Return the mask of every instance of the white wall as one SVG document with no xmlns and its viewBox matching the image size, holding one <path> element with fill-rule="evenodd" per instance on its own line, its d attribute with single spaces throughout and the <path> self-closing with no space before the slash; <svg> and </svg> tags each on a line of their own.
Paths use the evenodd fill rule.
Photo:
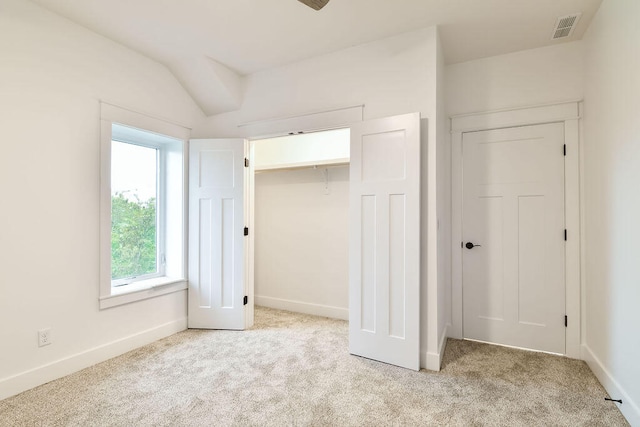
<svg viewBox="0 0 640 427">
<path fill-rule="evenodd" d="M 257 73 L 248 77 L 245 99 L 239 111 L 210 117 L 195 126 L 192 135 L 196 137 L 247 137 L 246 129 L 238 125 L 274 118 L 288 117 L 364 104 L 364 120 L 420 111 L 422 118 L 428 118 L 427 125 L 423 126 L 423 171 L 422 196 L 424 200 L 431 196 L 429 203 L 422 205 L 423 268 L 427 265 L 427 227 L 430 222 L 435 237 L 436 197 L 436 169 L 425 167 L 430 160 L 424 157 L 430 152 L 435 167 L 436 139 L 437 31 L 434 26 L 291 64 Z M 427 312 L 428 303 L 427 282 L 433 282 L 432 300 L 437 300 L 437 255 L 432 262 L 433 269 L 428 275 L 426 269 L 422 271 L 421 298 L 421 360 L 424 367 L 427 354 L 428 337 Z M 437 247 L 435 240 L 431 243 L 431 253 L 436 253 Z M 430 204 L 434 212 L 429 216 L 426 209 Z M 437 334 L 437 320 L 433 331 Z"/>
<path fill-rule="evenodd" d="M 438 323 L 437 332 L 437 338 L 438 352 L 440 359 L 443 357 L 446 340 L 447 329 L 451 315 L 451 149 L 449 127 L 449 122 L 446 112 L 446 76 L 444 60 L 444 52 L 439 45 L 437 59 L 437 184 L 437 249 L 438 253 L 437 304 L 438 308 L 437 319 Z"/>
<path fill-rule="evenodd" d="M 449 183 L 450 171 L 450 144 L 448 143 L 447 120 L 445 108 L 445 84 L 444 54 L 438 32 L 436 34 L 435 53 L 433 58 L 435 70 L 432 81 L 436 101 L 434 115 L 429 118 L 429 130 L 435 130 L 427 135 L 427 142 L 423 133 L 422 184 L 421 182 L 422 212 L 421 231 L 422 235 L 421 258 L 421 276 L 422 284 L 421 305 L 421 342 L 426 344 L 425 358 L 420 364 L 430 370 L 439 370 L 446 342 L 447 319 L 451 310 L 450 303 L 447 307 L 447 293 L 450 288 L 450 269 L 451 259 L 449 247 L 450 201 L 451 188 Z"/>
<path fill-rule="evenodd" d="M 585 234 L 586 330 L 585 357 L 613 398 L 622 399 L 624 403 L 619 407 L 632 425 L 640 425 L 640 309 L 640 246 L 640 194 L 638 190 L 640 173 L 640 2 L 633 0 L 604 0 L 584 39 L 586 46 L 586 67 L 584 116 L 585 198 Z"/>
<path fill-rule="evenodd" d="M 435 117 L 435 28 L 427 28 L 290 64 L 256 73 L 248 77 L 245 98 L 239 111 L 210 117 L 195 126 L 192 135 L 197 138 L 245 136 L 237 125 L 266 119 L 279 118 L 363 104 L 365 119 L 415 112 L 421 112 L 423 117 Z"/>
<path fill-rule="evenodd" d="M 23 0 L 1 0 L 0 9 L 0 125 L 2 132 L 0 163 L 0 191 L 2 198 L 0 213 L 0 347 L 0 399 L 185 327 L 186 293 L 182 292 L 102 311 L 98 310 L 99 248 L 99 159 L 100 99 L 187 125 L 202 117 L 200 111 L 165 67 Z M 52 345 L 38 349 L 36 330 L 52 327 Z"/>
<path fill-rule="evenodd" d="M 255 188 L 255 302 L 260 305 L 337 318 L 348 319 L 348 217 L 349 195 L 349 166 L 327 167 L 329 177 L 328 194 L 325 194 L 325 167 L 256 173 Z"/>
<path fill-rule="evenodd" d="M 544 48 L 533 49 L 446 66 L 446 107 L 448 115 L 454 115 L 552 103 L 583 99 L 583 45 L 581 41 L 577 41 Z"/>
</svg>

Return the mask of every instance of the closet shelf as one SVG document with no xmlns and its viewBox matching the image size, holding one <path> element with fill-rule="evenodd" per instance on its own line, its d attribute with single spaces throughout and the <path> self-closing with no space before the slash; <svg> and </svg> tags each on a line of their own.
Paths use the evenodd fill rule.
<svg viewBox="0 0 640 427">
<path fill-rule="evenodd" d="M 273 164 L 266 166 L 255 166 L 255 172 L 259 173 L 275 171 L 294 170 L 311 168 L 318 167 L 326 168 L 329 167 L 337 167 L 349 165 L 351 159 L 347 158 L 342 158 L 338 159 L 331 159 L 319 161 L 282 164 Z"/>
</svg>

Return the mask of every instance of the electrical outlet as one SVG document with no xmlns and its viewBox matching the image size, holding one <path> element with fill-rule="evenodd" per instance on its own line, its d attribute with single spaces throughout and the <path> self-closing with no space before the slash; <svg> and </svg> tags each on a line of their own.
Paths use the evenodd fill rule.
<svg viewBox="0 0 640 427">
<path fill-rule="evenodd" d="M 51 328 L 45 328 L 47 329 L 42 329 L 38 331 L 38 343 L 39 347 L 43 347 L 44 346 L 49 345 L 52 343 L 51 336 Z"/>
</svg>

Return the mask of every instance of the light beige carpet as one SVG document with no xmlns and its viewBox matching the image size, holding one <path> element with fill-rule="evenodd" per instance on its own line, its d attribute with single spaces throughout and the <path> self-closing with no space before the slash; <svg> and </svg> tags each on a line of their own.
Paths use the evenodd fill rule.
<svg viewBox="0 0 640 427">
<path fill-rule="evenodd" d="M 606 393 L 583 362 L 553 356 L 449 339 L 442 372 L 415 372 L 348 355 L 347 322 L 261 308 L 256 309 L 256 328 L 242 332 L 189 330 L 0 402 L 0 426 L 60 425 L 91 426 L 152 426 L 292 425 L 379 426 L 386 425 L 535 426 L 622 426 L 627 424 L 615 405 L 604 401 Z"/>
</svg>

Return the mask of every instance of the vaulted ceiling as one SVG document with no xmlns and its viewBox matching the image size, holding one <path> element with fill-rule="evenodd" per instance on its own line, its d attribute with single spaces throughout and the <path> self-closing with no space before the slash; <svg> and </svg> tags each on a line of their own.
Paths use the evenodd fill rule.
<svg viewBox="0 0 640 427">
<path fill-rule="evenodd" d="M 439 26 L 446 63 L 454 63 L 580 39 L 598 8 L 602 0 L 332 0 L 320 11 L 316 11 L 294 0 L 31 0 L 35 3 L 164 64 L 170 69 L 207 115 L 234 110 L 241 105 L 244 78 L 251 73 L 417 29 L 435 25 Z M 557 17 L 582 11 L 582 17 L 572 36 L 559 41 L 552 41 L 551 36 Z"/>
</svg>

